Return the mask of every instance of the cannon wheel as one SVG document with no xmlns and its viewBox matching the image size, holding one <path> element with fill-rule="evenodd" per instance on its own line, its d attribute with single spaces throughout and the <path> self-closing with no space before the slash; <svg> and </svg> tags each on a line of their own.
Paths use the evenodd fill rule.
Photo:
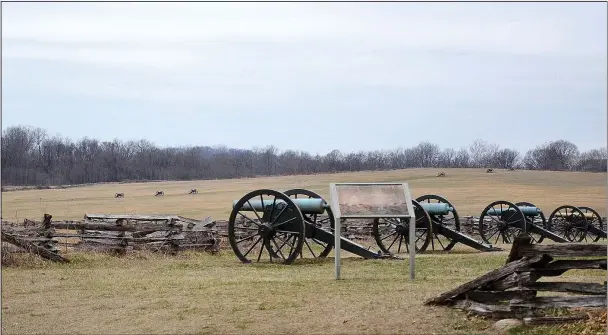
<svg viewBox="0 0 608 335">
<path fill-rule="evenodd" d="M 482 212 L 479 219 L 479 232 L 480 236 L 485 243 L 491 244 L 497 244 L 501 236 L 503 243 L 511 243 L 516 230 L 518 230 L 525 222 L 525 217 L 521 210 L 513 203 L 506 201 L 495 201 L 486 207 Z M 508 217 L 501 215 L 490 215 L 487 213 L 491 210 L 498 210 L 502 212 L 512 210 L 513 214 Z M 489 223 L 484 222 L 486 218 L 490 219 Z M 494 243 L 490 241 L 495 237 Z"/>
<path fill-rule="evenodd" d="M 301 259 L 305 253 L 310 253 L 315 258 L 322 258 L 327 257 L 333 248 L 333 245 L 325 243 L 314 238 L 305 238 L 304 242 L 304 246 L 300 255 Z M 316 214 L 303 214 L 306 221 L 318 227 L 329 224 L 331 231 L 333 231 L 335 226 L 335 219 L 330 207 L 326 208 L 327 217 L 321 218 Z M 301 198 L 309 198 L 322 199 L 322 197 L 318 194 L 309 190 L 303 189 L 292 189 L 284 192 L 284 194 L 294 199 Z M 314 252 L 315 246 L 319 246 L 323 250 Z"/>
<path fill-rule="evenodd" d="M 606 227 L 601 217 L 598 212 L 597 212 L 593 209 L 589 207 L 584 206 L 580 206 L 579 209 L 585 214 L 591 213 L 592 214 L 592 218 L 591 220 L 587 219 L 588 223 L 603 231 L 606 231 Z M 596 242 L 600 240 L 601 236 L 593 234 L 593 232 L 589 231 L 588 230 L 585 240 L 587 240 L 587 235 L 592 242 Z"/>
<path fill-rule="evenodd" d="M 557 208 L 549 215 L 548 225 L 551 230 L 571 242 L 580 242 L 584 240 L 587 234 L 588 228 L 588 222 L 580 208 L 573 206 L 565 205 Z"/>
<path fill-rule="evenodd" d="M 230 245 L 238 258 L 244 263 L 252 263 L 248 256 L 260 263 L 265 249 L 270 263 L 275 259 L 282 264 L 291 264 L 301 252 L 304 241 L 305 224 L 303 216 L 300 210 L 287 195 L 277 191 L 266 189 L 249 192 L 236 203 L 229 218 L 228 233 Z M 245 205 L 252 207 L 249 201 L 254 199 L 274 202 L 278 200 L 283 200 L 287 207 L 281 210 L 292 212 L 292 219 L 281 222 L 260 215 L 257 211 L 244 209 Z M 279 235 L 288 235 L 291 243 Z M 256 217 L 251 217 L 252 211 Z"/>
<path fill-rule="evenodd" d="M 405 251 L 409 253 L 409 225 L 399 218 L 375 218 L 373 222 L 372 232 L 377 243 L 382 252 L 390 254 L 400 254 L 405 240 Z M 431 227 L 431 218 L 421 205 L 416 201 L 412 201 L 413 203 L 416 218 L 415 229 L 415 247 L 416 253 L 423 253 L 427 248 L 432 238 L 430 233 Z"/>
<path fill-rule="evenodd" d="M 528 234 L 531 238 L 531 243 L 541 243 L 544 239 L 544 235 L 534 233 L 529 231 Z M 541 209 L 539 216 L 542 222 L 539 226 L 547 231 L 547 221 Z M 519 202 L 515 204 L 517 205 L 515 206 L 525 207 L 538 207 L 533 204 L 528 202 Z M 526 216 L 527 223 L 533 224 L 536 218 L 537 217 L 530 217 Z M 519 235 L 524 232 L 521 229 Z"/>
<path fill-rule="evenodd" d="M 568 205 L 564 205 L 557 208 L 553 211 L 549 218 L 549 227 L 557 234 L 565 238 L 571 242 L 581 242 L 586 238 L 589 223 L 581 209 L 577 207 Z"/>
<path fill-rule="evenodd" d="M 449 205 L 454 210 L 446 216 L 442 215 L 429 215 L 431 219 L 437 226 L 433 225 L 433 232 L 431 242 L 431 248 L 435 251 L 435 239 L 444 251 L 449 251 L 456 245 L 458 241 L 452 240 L 441 234 L 442 227 L 446 227 L 460 232 L 460 225 L 458 213 L 453 205 L 446 199 L 437 195 L 422 195 L 415 200 L 421 203 L 425 202 L 430 203 L 444 203 Z M 453 220 L 453 224 L 449 223 Z M 441 243 L 443 239 L 445 243 Z"/>
</svg>

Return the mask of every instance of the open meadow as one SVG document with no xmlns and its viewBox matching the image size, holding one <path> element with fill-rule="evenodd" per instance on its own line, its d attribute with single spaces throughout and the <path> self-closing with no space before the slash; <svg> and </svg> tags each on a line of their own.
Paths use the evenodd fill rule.
<svg viewBox="0 0 608 335">
<path fill-rule="evenodd" d="M 510 246 L 500 245 L 505 251 L 483 253 L 463 245 L 458 245 L 450 252 L 417 255 L 415 282 L 408 280 L 408 260 L 365 260 L 353 257 L 342 259 L 342 281 L 335 281 L 333 251 L 324 259 L 298 259 L 291 265 L 265 264 L 244 265 L 228 248 L 215 255 L 187 251 L 173 256 L 141 252 L 119 257 L 90 253 L 68 253 L 71 264 L 50 263 L 32 256 L 24 258 L 23 264 L 2 268 L 2 334 L 45 333 L 151 334 L 171 333 L 223 334 L 227 333 L 268 334 L 495 334 L 490 322 L 450 308 L 423 306 L 423 301 L 504 265 Z M 542 208 L 547 215 L 556 207 L 567 204 L 591 207 L 606 216 L 606 173 L 543 172 L 535 171 L 497 171 L 488 174 L 484 169 L 412 169 L 380 172 L 366 172 L 228 180 L 109 184 L 57 189 L 2 192 L 2 219 L 10 221 L 21 221 L 25 218 L 40 220 L 43 213 L 53 214 L 53 220 L 82 219 L 85 213 L 175 214 L 200 219 L 209 216 L 218 220 L 227 220 L 234 200 L 253 190 L 266 188 L 284 191 L 295 188 L 306 188 L 327 197 L 329 182 L 377 182 L 408 181 L 413 198 L 426 194 L 437 194 L 445 197 L 456 206 L 460 215 L 479 215 L 488 204 L 496 200 L 531 202 Z M 571 270 L 560 277 L 560 281 L 580 281 L 602 283 L 606 280 L 606 270 Z M 563 334 L 580 332 L 585 326 L 576 325 L 566 329 L 546 327 L 515 330 L 515 333 L 546 333 Z M 604 328 L 596 328 L 590 333 L 606 333 Z M 125 198 L 114 198 L 114 193 L 124 192 Z M 164 197 L 154 197 L 155 191 L 164 191 Z M 193 188 L 198 189 L 198 194 L 187 194 Z M 436 177 L 443 170 L 447 177 Z"/>
<path fill-rule="evenodd" d="M 120 184 L 104 184 L 60 189 L 26 190 L 2 193 L 2 219 L 10 221 L 21 221 L 25 218 L 40 219 L 44 213 L 53 214 L 53 220 L 82 219 L 85 213 L 118 213 L 173 214 L 200 219 L 210 216 L 217 220 L 227 220 L 230 213 L 233 200 L 237 200 L 250 191 L 266 188 L 282 191 L 297 188 L 304 188 L 318 193 L 327 199 L 329 195 L 329 182 L 383 182 L 408 181 L 413 198 L 426 194 L 434 194 L 443 196 L 456 206 L 460 215 L 479 215 L 488 204 L 497 200 L 516 202 L 524 201 L 533 203 L 542 209 L 547 215 L 560 205 L 588 206 L 597 210 L 602 216 L 606 216 L 607 192 L 607 173 L 520 171 L 497 170 L 493 173 L 486 173 L 485 169 L 410 169 L 405 170 L 271 177 L 244 179 L 193 181 L 178 181 Z M 161 197 L 154 197 L 156 191 L 163 191 L 165 195 Z M 115 193 L 124 193 L 125 198 L 114 198 Z M 447 177 L 436 177 L 440 171 L 446 172 Z M 198 189 L 198 194 L 187 194 L 193 188 Z"/>
</svg>

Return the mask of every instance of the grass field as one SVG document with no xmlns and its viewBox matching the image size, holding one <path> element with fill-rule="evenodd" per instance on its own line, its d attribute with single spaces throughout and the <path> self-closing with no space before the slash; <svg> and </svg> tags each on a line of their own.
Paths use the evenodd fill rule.
<svg viewBox="0 0 608 335">
<path fill-rule="evenodd" d="M 464 313 L 446 308 L 422 306 L 425 299 L 457 286 L 504 264 L 508 251 L 483 253 L 459 244 L 450 254 L 419 254 L 416 265 L 417 280 L 408 281 L 408 260 L 367 260 L 348 258 L 343 260 L 342 281 L 333 281 L 333 251 L 327 259 L 298 260 L 291 266 L 269 264 L 243 265 L 229 249 L 216 256 L 191 252 L 172 257 L 145 253 L 120 258 L 97 254 L 70 254 L 71 264 L 52 264 L 37 259 L 20 266 L 2 268 L 2 333 L 12 334 L 35 333 L 98 333 L 109 334 L 204 333 L 393 334 L 494 334 L 489 320 L 467 319 Z M 55 219 L 81 219 L 85 213 L 168 213 L 197 218 L 227 219 L 232 201 L 253 190 L 261 188 L 284 190 L 291 188 L 307 188 L 327 196 L 329 182 L 366 182 L 409 181 L 413 197 L 429 193 L 443 195 L 455 204 L 461 215 L 478 215 L 485 206 L 494 200 L 525 201 L 534 203 L 549 212 L 563 204 L 587 205 L 606 215 L 606 174 L 521 171 L 498 171 L 492 174 L 476 169 L 445 169 L 447 178 L 435 178 L 439 170 L 421 169 L 395 171 L 232 180 L 99 185 L 65 189 L 16 191 L 2 193 L 3 216 L 5 220 L 39 219 L 43 213 L 51 213 Z M 567 272 L 560 281 L 578 280 L 603 283 L 607 272 L 596 270 L 580 270 Z M 115 192 L 125 192 L 125 199 L 114 199 Z M 187 195 L 190 188 L 198 188 L 199 195 Z M 164 190 L 165 197 L 154 197 L 155 190 Z M 547 328 L 546 333 L 561 333 L 555 328 Z"/>
<path fill-rule="evenodd" d="M 26 266 L 4 269 L 2 275 L 2 334 L 42 333 L 46 334 L 85 333 L 108 334 L 151 334 L 166 333 L 215 334 L 239 333 L 259 334 L 493 334 L 492 321 L 475 318 L 467 320 L 465 313 L 447 308 L 422 306 L 423 300 L 457 286 L 504 264 L 507 252 L 485 253 L 470 252 L 445 255 L 419 255 L 417 259 L 417 281 L 408 281 L 408 261 L 343 259 L 343 281 L 333 281 L 333 258 L 299 261 L 290 266 L 269 264 L 250 266 L 240 263 L 231 252 L 227 251 L 218 256 L 190 253 L 172 257 L 144 254 L 134 255 L 123 258 L 90 254 L 72 254 L 72 264 L 52 264 L 30 263 Z M 560 277 L 561 281 L 580 280 L 602 283 L 605 279 L 605 270 L 577 270 Z"/>
<path fill-rule="evenodd" d="M 85 213 L 166 213 L 201 219 L 210 216 L 215 219 L 227 219 L 231 209 L 232 201 L 239 199 L 247 192 L 262 188 L 268 188 L 283 191 L 293 188 L 303 188 L 312 190 L 327 198 L 330 182 L 381 182 L 408 181 L 413 198 L 429 193 L 442 195 L 455 205 L 460 215 L 479 215 L 488 204 L 496 200 L 505 200 L 514 202 L 527 201 L 541 207 L 547 216 L 557 207 L 566 204 L 591 207 L 606 216 L 606 200 L 607 173 L 519 171 L 498 170 L 491 174 L 482 169 L 410 169 L 404 170 L 276 177 L 246 179 L 118 184 L 107 184 L 61 189 L 15 191 L 2 193 L 2 219 L 19 222 L 25 218 L 38 219 L 45 213 L 51 213 L 54 219 L 82 219 Z M 448 177 L 442 178 L 435 177 L 439 171 L 445 171 Z M 187 194 L 191 188 L 198 188 L 199 194 L 194 195 Z M 166 196 L 154 197 L 156 190 L 163 190 Z M 114 198 L 114 193 L 125 192 L 125 198 Z"/>
</svg>

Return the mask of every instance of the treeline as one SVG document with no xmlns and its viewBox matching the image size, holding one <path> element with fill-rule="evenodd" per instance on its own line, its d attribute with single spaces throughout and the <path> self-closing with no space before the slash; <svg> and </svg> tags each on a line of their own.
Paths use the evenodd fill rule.
<svg viewBox="0 0 608 335">
<path fill-rule="evenodd" d="M 335 172 L 433 167 L 438 168 L 469 168 L 524 169 L 602 172 L 607 171 L 607 149 L 602 148 L 580 153 L 575 144 L 565 140 L 559 140 L 537 146 L 523 155 L 515 150 L 477 140 L 469 147 L 457 150 L 449 148 L 442 149 L 434 143 L 422 142 L 412 148 L 345 153 L 335 150 L 325 155 L 312 155 L 306 152 L 289 150 L 281 152 L 274 146 L 251 149 L 232 149 L 224 146 L 214 147 L 203 146 L 170 148 L 159 148 L 147 140 L 133 141 L 100 141 L 86 137 L 76 142 L 60 136 L 51 136 L 43 129 L 26 126 L 14 126 L 2 131 L 1 146 L 2 184 L 15 186 L 38 185 L 56 185 L 127 181 L 217 179 L 278 175 L 309 174 Z"/>
</svg>

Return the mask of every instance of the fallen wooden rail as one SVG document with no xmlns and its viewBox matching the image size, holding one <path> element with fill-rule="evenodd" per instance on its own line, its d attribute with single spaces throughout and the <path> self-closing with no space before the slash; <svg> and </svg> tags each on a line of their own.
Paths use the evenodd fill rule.
<svg viewBox="0 0 608 335">
<path fill-rule="evenodd" d="M 63 257 L 51 251 L 44 248 L 45 247 L 38 246 L 29 241 L 23 240 L 5 232 L 1 232 L 1 240 L 22 248 L 31 253 L 36 254 L 42 257 L 56 262 L 69 263 L 69 259 Z"/>
<path fill-rule="evenodd" d="M 556 277 L 571 269 L 595 269 L 606 270 L 607 246 L 595 244 L 577 244 L 563 243 L 552 245 L 539 245 L 530 243 L 530 237 L 525 235 L 516 238 L 505 265 L 484 275 L 437 296 L 425 301 L 425 305 L 446 305 L 466 310 L 475 314 L 496 318 L 514 317 L 519 318 L 529 317 L 529 323 L 565 322 L 564 319 L 535 319 L 544 309 L 586 307 L 606 307 L 606 283 L 556 282 L 536 282 L 542 277 Z M 537 291 L 546 291 L 566 293 L 571 295 L 547 296 L 537 296 Z M 598 259 L 581 259 L 553 260 L 557 257 L 598 257 Z"/>
</svg>

